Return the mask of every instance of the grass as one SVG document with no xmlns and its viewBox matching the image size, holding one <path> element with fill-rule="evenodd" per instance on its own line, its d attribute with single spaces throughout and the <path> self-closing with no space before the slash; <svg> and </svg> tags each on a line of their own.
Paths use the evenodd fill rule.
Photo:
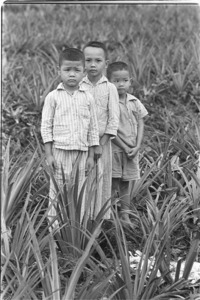
<svg viewBox="0 0 200 300">
<path fill-rule="evenodd" d="M 3 147 L 2 192 L 2 267 L 1 271 L 2 299 L 136 299 L 140 300 L 183 299 L 189 300 L 198 299 L 200 291 L 198 283 L 193 285 L 188 280 L 192 265 L 195 261 L 199 261 L 199 229 L 200 155 L 199 106 L 200 95 L 199 78 L 199 39 L 198 32 L 199 24 L 198 7 L 194 5 L 117 5 L 17 4 L 6 3 L 3 7 L 5 17 L 3 43 L 4 54 L 2 119 L 3 125 L 2 139 Z M 78 197 L 76 190 L 78 177 L 70 185 L 69 190 L 57 186 L 59 207 L 56 219 L 60 225 L 60 230 L 50 230 L 51 224 L 47 222 L 48 209 L 48 194 L 49 174 L 44 158 L 40 129 L 41 112 L 45 97 L 58 84 L 57 63 L 59 52 L 63 47 L 70 46 L 81 48 L 88 40 L 102 40 L 107 45 L 109 61 L 124 60 L 129 63 L 134 78 L 131 92 L 141 100 L 149 112 L 149 116 L 145 123 L 145 134 L 140 156 L 141 178 L 136 185 L 131 187 L 131 218 L 135 226 L 134 232 L 122 226 L 118 216 L 116 202 L 112 206 L 112 221 L 102 222 L 104 207 L 93 225 L 86 214 L 80 223 L 80 206 L 82 199 L 82 194 Z M 137 270 L 131 268 L 129 251 L 134 255 L 138 250 L 142 253 Z M 170 261 L 178 261 L 174 279 L 171 275 Z M 88 191 L 88 203 L 94 195 L 95 187 L 94 183 Z M 186 260 L 183 276 L 180 276 L 180 262 Z"/>
</svg>

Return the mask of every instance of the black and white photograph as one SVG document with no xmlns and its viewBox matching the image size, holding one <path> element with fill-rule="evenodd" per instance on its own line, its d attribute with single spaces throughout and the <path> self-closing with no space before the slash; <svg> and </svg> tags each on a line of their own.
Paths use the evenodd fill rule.
<svg viewBox="0 0 200 300">
<path fill-rule="evenodd" d="M 8 0 L 1 3 L 1 155 L 0 159 L 1 191 L 1 300 L 200 300 L 200 6 L 198 2 L 182 0 L 178 1 L 60 1 Z"/>
</svg>

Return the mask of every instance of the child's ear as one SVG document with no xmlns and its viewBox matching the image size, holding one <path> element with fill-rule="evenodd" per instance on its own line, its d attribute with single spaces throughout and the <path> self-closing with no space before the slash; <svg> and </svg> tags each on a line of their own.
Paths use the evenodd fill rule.
<svg viewBox="0 0 200 300">
<path fill-rule="evenodd" d="M 132 85 L 134 81 L 132 77 L 130 79 L 131 86 Z"/>
<path fill-rule="evenodd" d="M 107 69 L 109 62 L 109 60 L 106 60 L 105 63 L 105 69 Z"/>
</svg>

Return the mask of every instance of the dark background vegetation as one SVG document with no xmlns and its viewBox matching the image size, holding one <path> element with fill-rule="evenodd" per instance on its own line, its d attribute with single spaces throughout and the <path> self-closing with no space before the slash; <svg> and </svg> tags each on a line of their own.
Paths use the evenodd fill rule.
<svg viewBox="0 0 200 300">
<path fill-rule="evenodd" d="M 80 5 L 58 4 L 8 4 L 3 6 L 3 63 L 5 59 L 3 70 L 4 77 L 3 84 L 3 132 L 6 136 L 12 136 L 15 147 L 16 154 L 24 149 L 32 139 L 32 132 L 33 128 L 39 136 L 42 105 L 46 94 L 56 86 L 58 52 L 64 47 L 69 46 L 81 48 L 90 40 L 99 40 L 104 42 L 108 49 L 110 62 L 117 60 L 124 60 L 128 62 L 132 70 L 134 81 L 132 92 L 144 103 L 150 114 L 149 122 L 158 128 L 163 128 L 163 114 L 160 114 L 160 108 L 167 110 L 173 119 L 177 114 L 183 117 L 188 109 L 198 112 L 195 100 L 198 104 L 200 99 L 199 82 L 200 71 L 199 62 L 199 7 L 195 5 L 125 5 L 121 4 L 113 5 Z"/>
</svg>

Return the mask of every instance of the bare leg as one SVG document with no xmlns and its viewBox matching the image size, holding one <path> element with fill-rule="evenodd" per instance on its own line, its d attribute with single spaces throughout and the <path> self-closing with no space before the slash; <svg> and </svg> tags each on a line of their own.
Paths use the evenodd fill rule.
<svg viewBox="0 0 200 300">
<path fill-rule="evenodd" d="M 112 178 L 112 197 L 117 197 L 117 195 L 119 192 L 119 188 L 120 180 L 122 179 L 118 178 Z"/>
<path fill-rule="evenodd" d="M 122 179 L 118 178 L 112 178 L 112 198 L 115 199 L 119 198 L 119 188 L 120 180 Z M 115 210 L 118 211 L 118 204 L 116 204 L 118 203 L 114 204 Z"/>
<path fill-rule="evenodd" d="M 129 186 L 129 181 L 122 181 L 121 179 L 120 184 L 120 189 L 121 207 L 121 218 L 126 222 L 131 224 L 131 222 L 129 218 L 128 210 L 130 209 L 130 203 Z"/>
</svg>

